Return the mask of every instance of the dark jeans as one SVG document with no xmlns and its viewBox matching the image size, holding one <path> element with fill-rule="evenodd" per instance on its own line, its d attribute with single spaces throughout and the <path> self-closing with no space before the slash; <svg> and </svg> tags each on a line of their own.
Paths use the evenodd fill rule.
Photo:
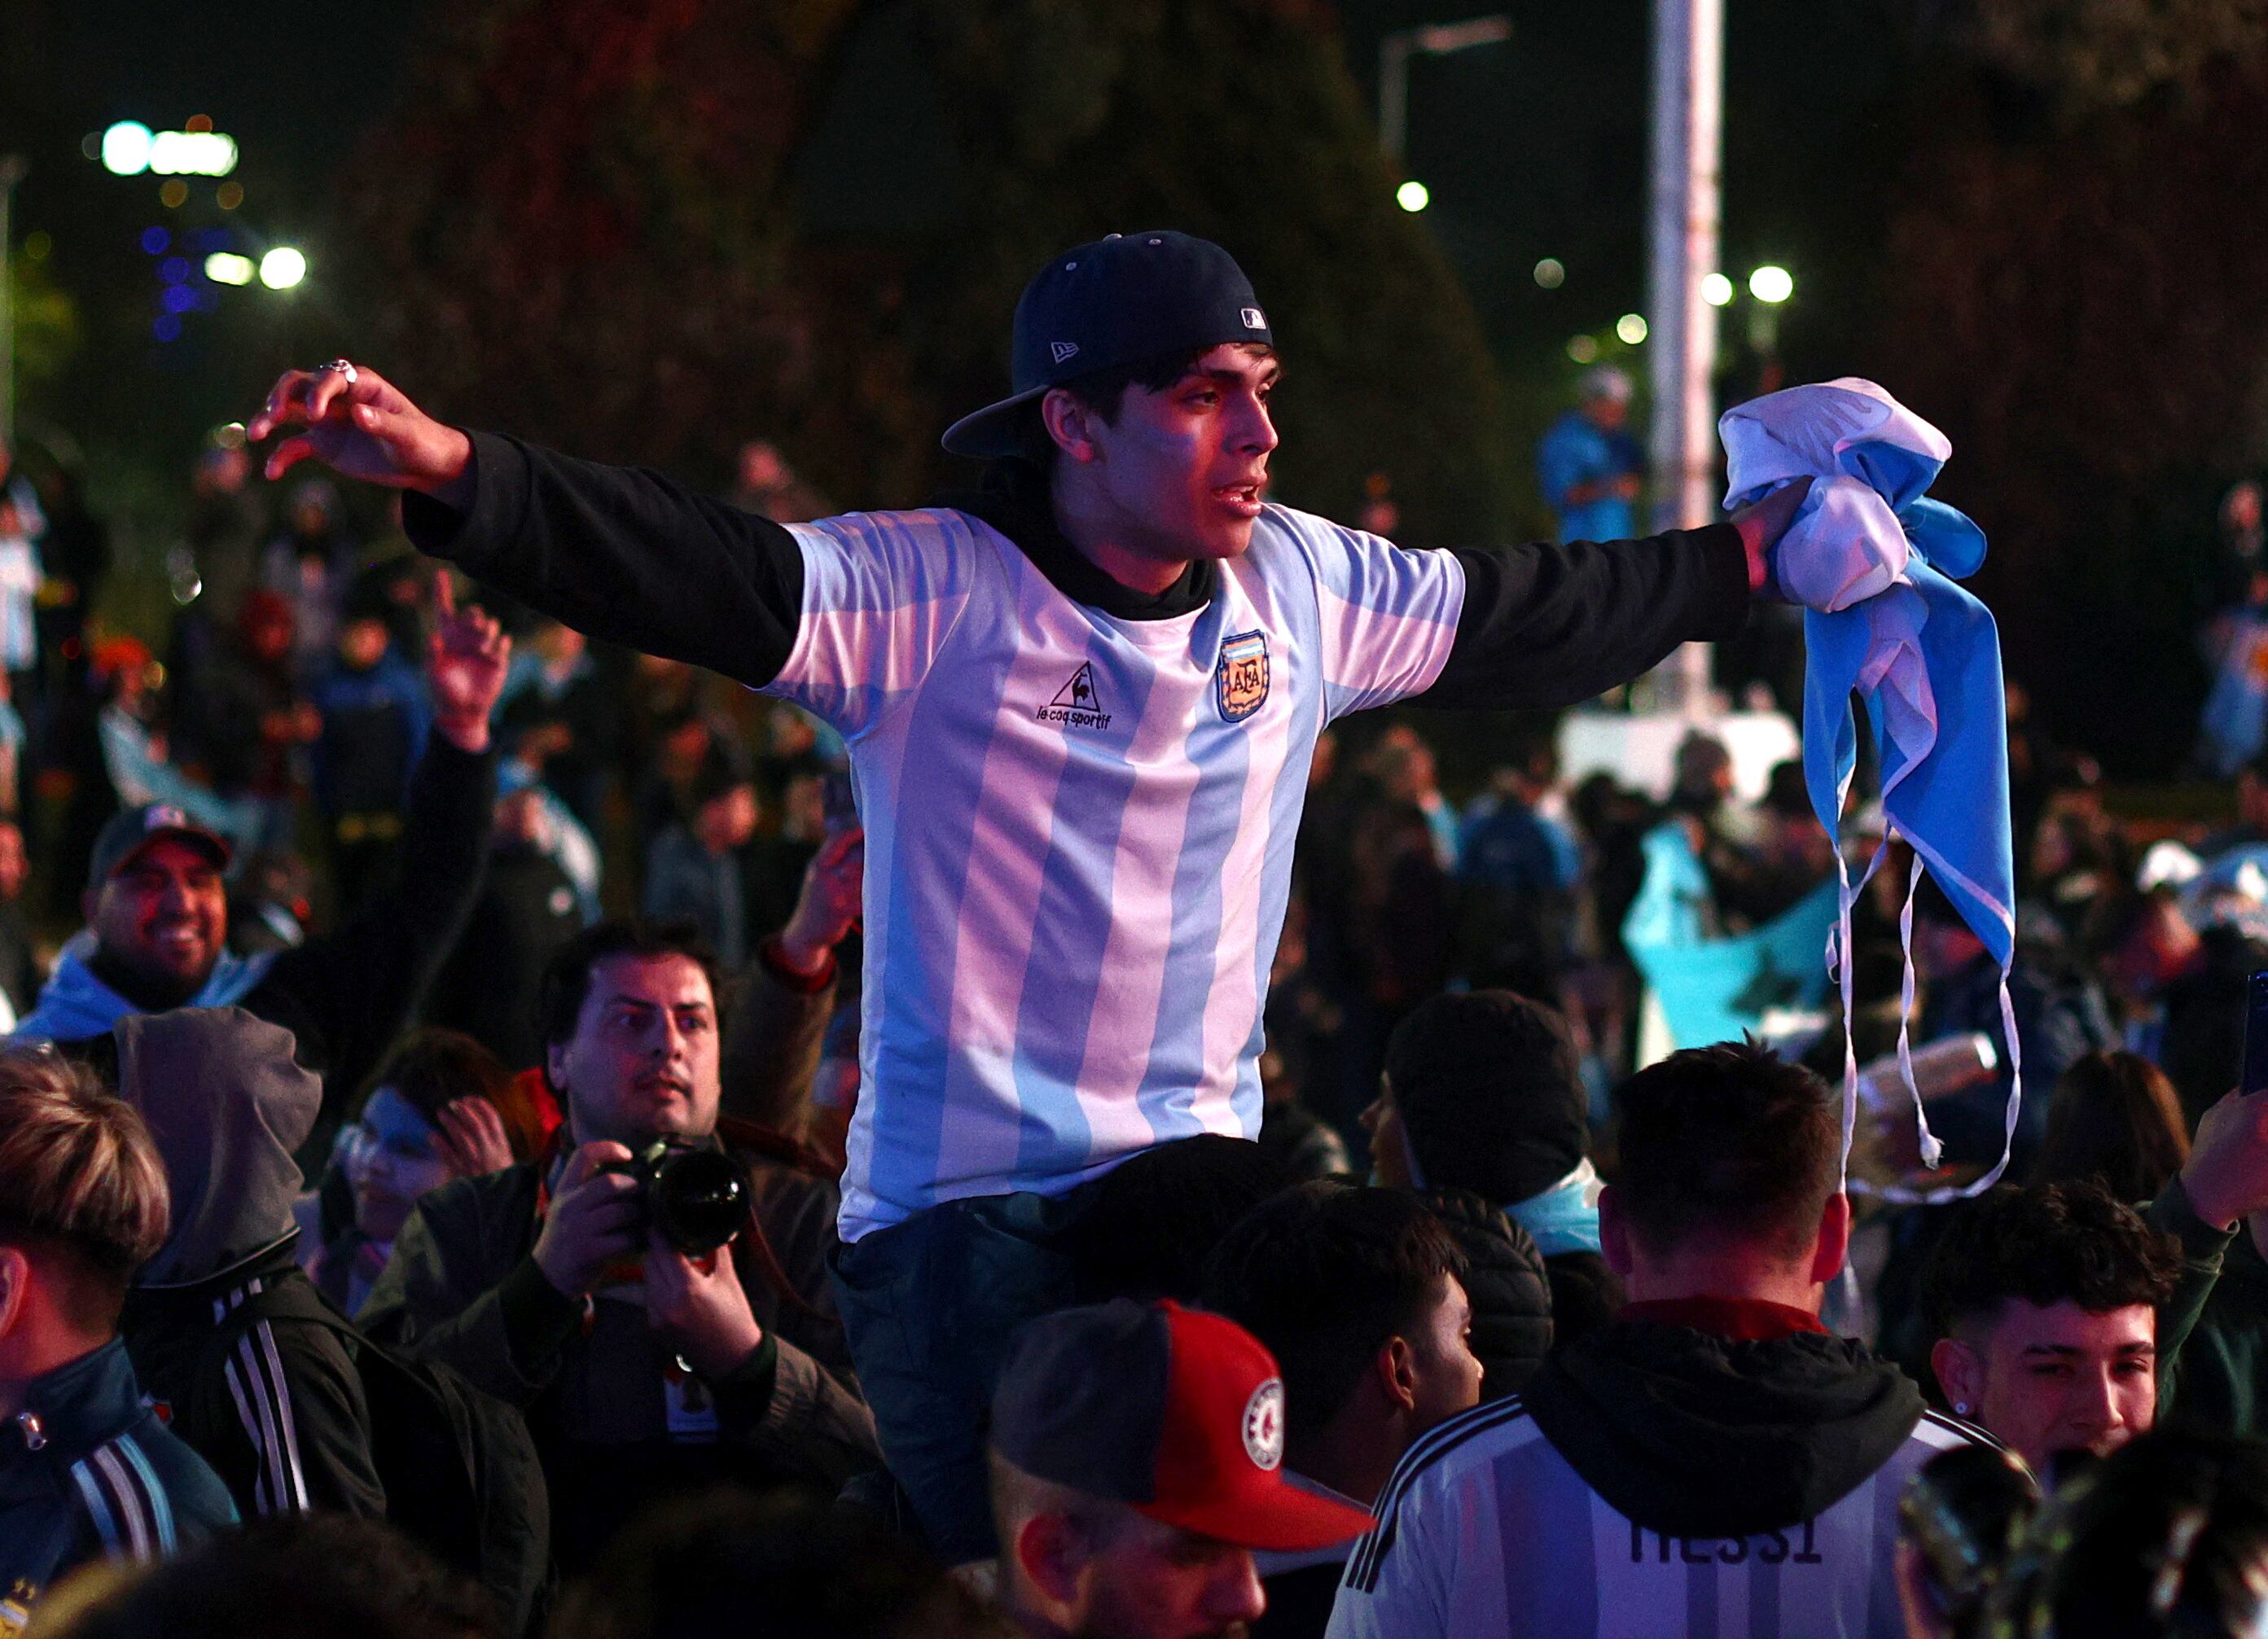
<svg viewBox="0 0 2268 1639">
<path fill-rule="evenodd" d="M 1026 1193 L 947 1202 L 836 1249 L 834 1271 L 837 1304 L 861 1385 L 874 1417 L 886 1459 L 937 1551 L 950 1564 L 986 1558 L 998 1553 L 990 1506 L 986 1444 L 991 1397 L 1009 1340 L 1022 1323 L 1075 1301 L 1072 1260 L 1060 1246 L 1064 1231 L 1086 1208 L 1088 1187 L 1057 1199 Z"/>
</svg>

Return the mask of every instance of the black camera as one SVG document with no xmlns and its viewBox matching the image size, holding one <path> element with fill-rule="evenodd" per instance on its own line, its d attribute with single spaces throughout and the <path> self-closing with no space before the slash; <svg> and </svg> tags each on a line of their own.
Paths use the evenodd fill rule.
<svg viewBox="0 0 2268 1639">
<path fill-rule="evenodd" d="M 645 1220 L 669 1245 L 689 1258 L 711 1255 L 742 1229 L 750 1213 L 749 1187 L 740 1168 L 716 1144 L 659 1137 L 637 1148 L 630 1164 L 613 1169 L 629 1174 L 637 1184 L 637 1198 Z"/>
</svg>

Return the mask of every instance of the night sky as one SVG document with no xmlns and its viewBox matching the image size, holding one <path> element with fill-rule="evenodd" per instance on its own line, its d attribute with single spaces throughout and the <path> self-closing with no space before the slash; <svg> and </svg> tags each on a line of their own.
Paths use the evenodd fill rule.
<svg viewBox="0 0 2268 1639">
<path fill-rule="evenodd" d="M 110 395 L 93 390 L 106 419 L 137 404 L 165 423 L 169 441 L 220 418 L 302 337 L 320 346 L 352 315 L 322 313 L 321 270 L 334 249 L 317 239 L 328 180 L 393 102 L 424 9 L 414 0 L 304 4 L 8 0 L 0 26 L 0 140 L 33 158 L 33 173 L 18 195 L 17 237 L 43 227 L 55 236 L 56 274 L 82 296 L 83 356 L 104 358 Z M 1516 399 L 1557 393 L 1570 372 L 1564 343 L 1644 305 L 1648 8 L 1638 0 L 1513 0 L 1511 42 L 1412 63 L 1407 169 L 1432 189 L 1428 219 L 1466 283 Z M 1900 53 L 1875 7 L 1745 0 L 1733 11 L 1727 48 L 1725 265 L 1737 275 L 1763 260 L 1795 268 L 1800 294 L 1788 313 L 1790 350 L 1823 373 L 1852 367 L 1836 344 L 1863 281 L 1837 261 L 1880 203 L 1867 184 L 1868 144 Z M 113 179 L 77 152 L 78 138 L 122 117 L 167 129 L 202 113 L 240 141 L 246 203 L 232 219 L 254 239 L 305 246 L 316 272 L 291 305 L 250 296 L 227 320 L 170 349 L 148 345 L 151 283 L 135 242 L 145 224 L 162 220 L 155 178 Z M 1476 1 L 1341 0 L 1351 70 L 1373 96 L 1378 36 L 1387 29 L 1474 15 Z M 1539 290 L 1529 270 L 1547 254 L 1566 264 L 1564 287 Z"/>
</svg>

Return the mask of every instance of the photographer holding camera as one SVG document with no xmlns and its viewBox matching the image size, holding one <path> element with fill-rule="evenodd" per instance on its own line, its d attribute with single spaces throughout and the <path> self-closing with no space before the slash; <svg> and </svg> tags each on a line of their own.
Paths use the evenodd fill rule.
<svg viewBox="0 0 2268 1639">
<path fill-rule="evenodd" d="M 615 920 L 585 931 L 559 952 L 546 975 L 541 1008 L 546 1072 L 568 1115 L 554 1151 L 540 1160 L 446 1185 L 424 1197 L 404 1226 L 361 1319 L 371 1335 L 446 1363 L 525 1410 L 551 1487 L 554 1552 L 563 1565 L 578 1565 L 631 1514 L 652 1498 L 728 1478 L 757 1483 L 798 1481 L 829 1490 L 879 1460 L 871 1416 L 854 1387 L 824 1275 L 837 1202 L 832 1186 L 776 1158 L 788 1147 L 718 1139 L 719 1032 L 711 961 L 688 934 L 668 925 Z"/>
</svg>

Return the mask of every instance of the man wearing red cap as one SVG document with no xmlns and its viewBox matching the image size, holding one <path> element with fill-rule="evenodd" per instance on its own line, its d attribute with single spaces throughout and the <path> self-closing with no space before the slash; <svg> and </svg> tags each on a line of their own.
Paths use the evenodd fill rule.
<svg viewBox="0 0 2268 1639">
<path fill-rule="evenodd" d="M 1197 1639 L 1241 1635 L 1265 1610 L 1254 1550 L 1307 1551 L 1348 1540 L 1370 1527 L 1367 1512 L 1293 1485 L 1282 1470 L 1285 1398 L 1276 1361 L 1235 1322 L 1166 1302 L 1146 1306 L 1123 1298 L 1101 1306 L 1062 1311 L 1029 1324 L 1012 1342 L 994 1403 L 991 1457 L 995 1521 L 1001 1543 L 999 1588 L 1004 1602 L 1034 1639 Z"/>
</svg>

